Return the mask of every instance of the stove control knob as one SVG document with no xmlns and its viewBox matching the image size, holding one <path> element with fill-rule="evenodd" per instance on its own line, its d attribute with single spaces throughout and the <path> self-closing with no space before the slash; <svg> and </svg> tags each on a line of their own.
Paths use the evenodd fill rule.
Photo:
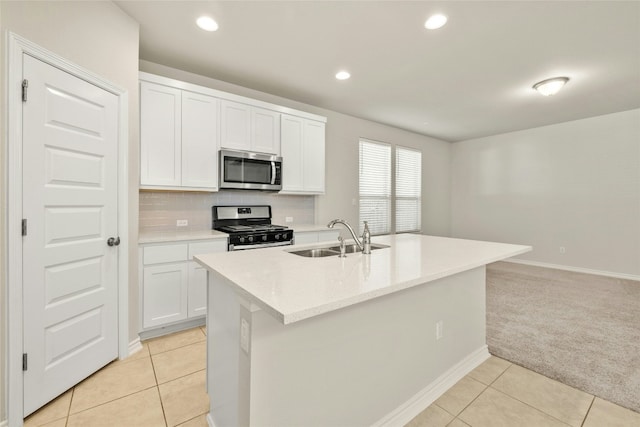
<svg viewBox="0 0 640 427">
<path fill-rule="evenodd" d="M 244 243 L 245 242 L 245 238 L 244 237 L 240 237 L 239 240 L 240 243 Z"/>
<path fill-rule="evenodd" d="M 274 238 L 276 239 L 274 240 L 279 240 L 280 238 L 280 234 L 275 234 Z"/>
<path fill-rule="evenodd" d="M 267 235 L 263 235 L 262 238 L 263 241 L 267 241 Z"/>
<path fill-rule="evenodd" d="M 249 242 L 253 242 L 254 239 L 253 236 L 249 236 L 248 239 Z"/>
</svg>

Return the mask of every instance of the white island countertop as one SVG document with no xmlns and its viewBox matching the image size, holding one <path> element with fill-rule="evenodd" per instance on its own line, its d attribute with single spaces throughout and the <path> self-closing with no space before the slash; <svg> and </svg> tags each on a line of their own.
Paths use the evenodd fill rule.
<svg viewBox="0 0 640 427">
<path fill-rule="evenodd" d="M 391 246 L 387 248 L 372 250 L 371 256 L 358 253 L 347 254 L 346 259 L 335 256 L 320 258 L 309 258 L 296 255 L 288 252 L 309 248 L 329 246 L 327 243 L 199 255 L 193 257 L 200 264 L 226 278 L 239 295 L 269 313 L 285 325 L 383 296 L 530 251 L 532 247 L 528 246 L 409 234 L 373 237 L 372 242 Z"/>
</svg>

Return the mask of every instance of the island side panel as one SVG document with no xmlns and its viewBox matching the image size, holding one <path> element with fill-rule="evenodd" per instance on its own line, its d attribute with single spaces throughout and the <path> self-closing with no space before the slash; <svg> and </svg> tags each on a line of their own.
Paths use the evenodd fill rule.
<svg viewBox="0 0 640 427">
<path fill-rule="evenodd" d="M 210 401 L 210 417 L 216 427 L 248 425 L 248 415 L 249 359 L 247 354 L 240 349 L 240 319 L 248 316 L 238 297 L 226 279 L 214 271 L 209 270 L 207 296 L 208 300 L 207 323 L 207 389 Z"/>
<path fill-rule="evenodd" d="M 368 426 L 379 422 L 421 393 L 433 389 L 436 380 L 470 355 L 486 352 L 485 291 L 485 270 L 484 266 L 386 296 L 288 325 L 284 325 L 264 311 L 251 312 L 250 385 L 250 426 L 304 425 L 308 427 L 333 425 Z M 436 323 L 443 320 L 443 338 L 436 341 Z"/>
</svg>

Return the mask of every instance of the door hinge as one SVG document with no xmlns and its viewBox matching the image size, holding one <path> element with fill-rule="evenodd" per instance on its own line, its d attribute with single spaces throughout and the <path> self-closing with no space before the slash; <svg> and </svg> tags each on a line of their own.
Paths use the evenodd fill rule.
<svg viewBox="0 0 640 427">
<path fill-rule="evenodd" d="M 28 363 L 28 357 L 27 353 L 23 353 L 22 362 L 22 369 L 23 371 L 27 371 Z"/>
<path fill-rule="evenodd" d="M 22 219 L 22 236 L 26 236 L 27 234 L 27 219 Z"/>
<path fill-rule="evenodd" d="M 25 102 L 27 101 L 27 97 L 28 81 L 29 80 L 25 79 L 22 82 L 22 101 Z"/>
</svg>

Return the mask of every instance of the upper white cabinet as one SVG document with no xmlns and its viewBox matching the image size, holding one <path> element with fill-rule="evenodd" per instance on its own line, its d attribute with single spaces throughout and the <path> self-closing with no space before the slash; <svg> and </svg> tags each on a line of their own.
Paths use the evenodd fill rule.
<svg viewBox="0 0 640 427">
<path fill-rule="evenodd" d="M 141 120 L 140 125 L 141 157 L 140 180 L 141 188 L 156 189 L 173 189 L 207 191 L 216 191 L 218 187 L 218 165 L 217 161 L 218 141 L 218 118 L 219 100 L 213 97 L 186 91 L 153 83 L 142 81 L 140 88 L 140 102 Z"/>
<path fill-rule="evenodd" d="M 325 117 L 164 77 L 140 72 L 140 189 L 195 191 L 218 191 L 219 165 L 218 152 L 220 148 L 278 155 L 283 155 L 283 192 L 290 194 L 323 194 L 325 189 Z"/>
<path fill-rule="evenodd" d="M 228 100 L 221 100 L 221 137 L 220 146 L 224 148 L 280 155 L 280 113 L 270 110 Z"/>
<path fill-rule="evenodd" d="M 180 186 L 181 182 L 181 110 L 182 94 L 181 90 L 145 82 L 141 82 L 140 89 L 140 127 L 141 139 L 140 154 L 141 158 L 140 179 L 141 186 Z"/>
<path fill-rule="evenodd" d="M 218 147 L 218 118 L 219 100 L 210 96 L 183 91 L 182 98 L 182 187 L 204 188 L 217 191 L 218 185 L 218 163 L 217 159 Z"/>
<path fill-rule="evenodd" d="M 325 189 L 325 123 L 323 122 L 290 115 L 282 113 L 281 124 L 281 149 L 283 160 L 282 177 L 283 187 L 281 193 L 300 194 L 323 194 Z"/>
</svg>

